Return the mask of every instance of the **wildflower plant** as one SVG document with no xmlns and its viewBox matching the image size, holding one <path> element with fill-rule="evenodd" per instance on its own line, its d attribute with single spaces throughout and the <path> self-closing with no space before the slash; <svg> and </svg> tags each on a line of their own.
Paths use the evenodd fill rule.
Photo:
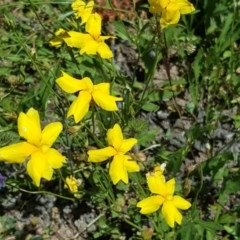
<svg viewBox="0 0 240 240">
<path fill-rule="evenodd" d="M 80 80 L 74 78 L 67 74 L 68 73 L 62 72 L 63 76 L 56 79 L 56 83 L 67 93 L 74 93 L 79 91 L 79 95 L 73 102 L 68 110 L 67 117 L 73 115 L 76 123 L 82 120 L 83 117 L 88 113 L 90 105 L 93 102 L 103 109 L 107 111 L 118 111 L 117 101 L 122 101 L 123 99 L 119 97 L 115 97 L 110 95 L 110 83 L 101 83 L 94 85 L 90 78 L 86 77 Z"/>
<path fill-rule="evenodd" d="M 68 46 L 72 48 L 76 48 L 80 49 L 80 54 L 84 54 L 84 53 L 92 55 L 94 55 L 98 54 L 101 58 L 106 59 L 112 58 L 113 54 L 111 50 L 107 44 L 104 41 L 110 38 L 115 38 L 112 36 L 101 36 L 101 29 L 102 19 L 100 15 L 96 13 L 94 13 L 89 16 L 86 22 L 85 29 L 86 33 L 79 32 L 75 31 L 66 31 L 62 29 L 59 29 L 55 34 L 57 38 L 54 39 L 49 42 L 53 46 L 57 46 L 61 45 L 62 42 L 65 42 Z"/>
<path fill-rule="evenodd" d="M 67 200 L 75 201 L 74 206 L 89 208 L 94 217 L 84 230 L 76 233 L 72 238 L 78 236 L 88 239 L 187 239 L 216 239 L 229 233 L 233 239 L 237 239 L 237 231 L 234 225 L 239 217 L 236 212 L 237 207 L 232 211 L 223 206 L 230 201 L 227 196 L 237 192 L 239 184 L 239 158 L 235 148 L 229 153 L 223 149 L 216 151 L 213 139 L 217 125 L 221 125 L 220 107 L 216 103 L 222 95 L 227 99 L 227 94 L 223 91 L 230 91 L 234 99 L 226 102 L 226 106 L 237 104 L 239 91 L 236 57 L 238 49 L 238 24 L 234 23 L 236 8 L 225 21 L 206 8 L 211 6 L 207 1 L 167 0 L 130 1 L 76 0 L 63 4 L 43 4 L 46 8 L 46 15 L 40 3 L 29 1 L 32 16 L 41 30 L 33 42 L 31 36 L 27 37 L 30 29 L 22 35 L 18 35 L 18 29 L 14 24 L 21 24 L 8 19 L 8 34 L 13 33 L 7 45 L 19 47 L 8 58 L 9 48 L 4 49 L 5 55 L 0 62 L 7 65 L 0 70 L 0 166 L 7 178 L 0 174 L 0 191 L 15 192 L 19 191 L 37 194 L 49 194 Z M 202 26 L 209 25 L 205 32 L 207 39 L 200 36 L 196 16 L 203 13 L 208 13 L 209 21 L 198 23 Z M 11 76 L 6 73 L 10 59 L 15 64 L 22 61 L 17 72 L 11 67 Z M 206 196 L 211 186 L 217 190 L 207 204 Z M 131 14 L 118 6 L 130 4 Z M 233 37 L 235 43 L 222 41 L 229 35 Z M 224 25 L 222 34 L 216 27 L 220 23 Z M 224 7 L 220 4 L 215 12 L 224 11 Z M 218 86 L 217 78 L 227 77 Z M 237 121 L 240 116 L 233 116 L 230 121 Z M 209 184 L 205 184 L 205 175 L 209 179 Z M 112 21 L 106 21 L 108 12 Z M 213 48 L 206 49 L 210 44 L 215 44 Z M 197 144 L 201 141 L 205 143 L 204 147 Z M 15 79 L 12 75 L 20 75 L 19 79 Z M 89 231 L 94 224 L 94 232 Z M 234 162 L 228 162 L 233 156 Z M 208 96 L 209 91 L 214 97 Z M 121 16 L 120 22 L 116 16 Z"/>
<path fill-rule="evenodd" d="M 161 15 L 160 18 L 160 25 L 162 29 L 163 29 L 170 25 L 176 24 L 179 22 L 180 18 L 181 15 L 188 14 L 192 13 L 195 9 L 193 5 L 189 1 L 185 0 L 149 0 L 150 7 L 149 10 L 152 13 L 157 14 L 157 13 Z"/>
<path fill-rule="evenodd" d="M 30 176 L 36 185 L 39 186 L 41 178 L 45 178 L 47 180 L 51 180 L 53 173 L 53 169 L 60 169 L 65 161 L 65 157 L 61 153 L 55 149 L 51 147 L 62 130 L 62 124 L 59 122 L 55 122 L 48 124 L 42 131 L 41 129 L 39 113 L 34 109 L 30 108 L 25 115 L 22 111 L 19 115 L 18 120 L 18 131 L 20 136 L 26 140 L 22 142 L 14 144 L 1 148 L 0 149 L 0 160 L 5 161 L 11 163 L 22 163 L 26 161 L 29 156 L 30 158 L 27 162 L 27 171 Z"/>
<path fill-rule="evenodd" d="M 101 162 L 106 160 L 111 157 L 113 157 L 111 164 L 110 162 L 109 173 L 113 184 L 117 184 L 121 179 L 126 185 L 129 181 L 128 172 L 139 172 L 140 168 L 136 161 L 132 159 L 129 155 L 125 154 L 137 143 L 137 139 L 133 138 L 125 139 L 123 137 L 122 131 L 119 125 L 115 124 L 112 128 L 107 131 L 107 141 L 109 146 L 101 149 L 93 150 L 88 150 L 88 161 L 93 162 Z"/>
<path fill-rule="evenodd" d="M 137 207 L 141 208 L 140 212 L 143 214 L 149 214 L 159 210 L 162 204 L 161 211 L 164 218 L 169 226 L 173 228 L 176 221 L 180 225 L 182 222 L 182 216 L 178 209 L 183 209 L 185 210 L 191 207 L 191 203 L 179 196 L 173 195 L 175 190 L 175 179 L 173 178 L 165 182 L 165 178 L 162 174 L 162 172 L 155 168 L 155 171 L 151 173 L 148 173 L 146 177 L 149 190 L 155 195 L 146 198 L 137 203 Z"/>
</svg>

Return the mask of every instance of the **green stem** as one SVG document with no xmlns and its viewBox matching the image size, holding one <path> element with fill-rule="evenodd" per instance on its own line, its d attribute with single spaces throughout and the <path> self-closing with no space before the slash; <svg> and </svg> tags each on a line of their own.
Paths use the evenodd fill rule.
<svg viewBox="0 0 240 240">
<path fill-rule="evenodd" d="M 77 236 L 78 236 L 88 229 L 90 227 L 102 217 L 106 214 L 104 213 L 102 213 L 100 214 L 87 225 Z"/>
<path fill-rule="evenodd" d="M 149 85 L 151 82 L 154 76 L 154 75 L 156 68 L 161 56 L 160 57 L 160 53 L 159 55 L 157 51 L 156 54 L 156 56 L 153 63 L 153 66 L 149 71 L 147 75 L 147 77 L 145 87 L 143 90 L 143 91 L 140 101 L 141 104 L 140 105 L 143 103 L 144 99 L 148 89 L 149 89 Z"/>
<path fill-rule="evenodd" d="M 203 166 L 199 165 L 199 169 L 198 167 L 200 178 L 200 185 L 196 194 L 194 202 L 196 202 L 201 191 L 203 186 L 203 172 L 202 167 Z"/>
<path fill-rule="evenodd" d="M 67 200 L 74 201 L 76 200 L 73 198 L 68 197 L 54 193 L 46 191 L 30 191 L 19 187 L 12 184 L 6 182 L 6 185 L 13 188 L 20 190 L 20 191 L 32 194 L 44 194 L 53 196 Z"/>
<path fill-rule="evenodd" d="M 123 221 L 130 225 L 131 226 L 139 230 L 140 231 L 142 231 L 142 227 L 139 226 L 135 224 L 131 221 L 130 221 L 127 219 L 123 217 Z"/>
<path fill-rule="evenodd" d="M 163 31 L 164 47 L 162 50 L 163 54 L 164 65 L 167 75 L 168 79 L 171 89 L 171 91 L 173 95 L 173 104 L 180 118 L 181 116 L 181 111 L 180 113 L 179 108 L 176 101 L 176 97 L 173 89 L 172 88 L 173 84 L 172 86 L 172 80 L 170 70 L 170 66 L 168 52 L 168 47 L 165 33 Z"/>
</svg>

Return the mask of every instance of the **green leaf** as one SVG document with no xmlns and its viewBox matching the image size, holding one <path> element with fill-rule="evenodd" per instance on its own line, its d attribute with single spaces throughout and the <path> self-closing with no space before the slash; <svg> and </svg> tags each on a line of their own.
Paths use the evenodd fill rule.
<svg viewBox="0 0 240 240">
<path fill-rule="evenodd" d="M 149 112 L 155 112 L 159 110 L 159 105 L 154 104 L 154 103 L 149 102 L 144 104 L 143 103 L 142 109 Z"/>
<path fill-rule="evenodd" d="M 236 222 L 237 218 L 237 217 L 231 214 L 232 215 L 228 214 L 224 214 L 220 216 L 218 220 L 219 223 L 222 224 L 231 224 Z"/>
<path fill-rule="evenodd" d="M 122 21 L 115 21 L 114 24 L 114 29 L 116 33 L 117 36 L 124 40 L 131 40 L 131 38 L 128 31 Z"/>
<path fill-rule="evenodd" d="M 137 140 L 138 138 L 138 143 L 139 145 L 147 147 L 150 143 L 151 142 L 153 141 L 158 133 L 158 129 L 151 129 L 147 131 L 142 131 L 137 135 L 136 136 Z"/>
<path fill-rule="evenodd" d="M 202 220 L 196 222 L 196 223 L 203 227 L 205 229 L 212 232 L 213 231 L 222 230 L 223 228 L 224 227 L 220 224 L 216 222 L 204 221 L 200 221 Z"/>
<path fill-rule="evenodd" d="M 223 184 L 223 190 L 224 188 L 223 194 L 230 194 L 238 192 L 240 189 L 240 179 L 239 175 L 235 175 L 237 176 L 234 176 L 230 179 L 226 179 Z"/>
</svg>

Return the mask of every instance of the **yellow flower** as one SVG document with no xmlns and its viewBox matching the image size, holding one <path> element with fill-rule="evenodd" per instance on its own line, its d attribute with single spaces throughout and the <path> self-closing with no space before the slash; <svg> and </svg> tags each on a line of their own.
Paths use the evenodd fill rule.
<svg viewBox="0 0 240 240">
<path fill-rule="evenodd" d="M 111 157 L 114 157 L 110 165 L 109 173 L 112 180 L 115 185 L 121 180 L 127 184 L 129 180 L 128 179 L 128 172 L 139 172 L 140 168 L 136 161 L 135 161 L 129 156 L 125 154 L 137 143 L 137 139 L 133 138 L 125 139 L 123 137 L 122 131 L 119 125 L 115 124 L 113 128 L 107 131 L 107 139 L 109 146 L 101 149 L 95 150 L 89 150 L 88 153 L 89 156 L 88 161 L 93 162 L 101 162 L 106 160 Z"/>
<path fill-rule="evenodd" d="M 55 122 L 48 124 L 42 131 L 41 128 L 39 114 L 34 108 L 30 108 L 26 114 L 21 112 L 18 118 L 18 130 L 19 134 L 22 138 L 26 139 L 26 141 L 14 144 L 1 148 L 0 149 L 0 160 L 5 161 L 12 163 L 23 163 L 28 157 L 27 167 L 27 171 L 30 176 L 33 180 L 36 185 L 39 186 L 41 178 L 44 178 L 48 180 L 51 180 L 53 173 L 53 169 L 60 169 L 65 161 L 65 157 L 59 153 L 56 149 L 50 148 L 62 130 L 62 124 L 59 122 Z"/>
<path fill-rule="evenodd" d="M 65 187 L 68 187 L 71 192 L 74 193 L 78 192 L 78 188 L 79 184 L 77 180 L 71 175 L 70 176 L 66 178 L 66 183 Z"/>
<path fill-rule="evenodd" d="M 182 215 L 178 209 L 186 210 L 191 207 L 191 203 L 179 196 L 173 195 L 175 190 L 175 179 L 173 178 L 166 182 L 159 173 L 151 174 L 147 174 L 147 181 L 149 189 L 154 195 L 146 198 L 137 203 L 137 207 L 141 208 L 140 213 L 144 214 L 148 214 L 158 211 L 162 205 L 161 212 L 168 225 L 173 228 L 175 223 L 181 224 L 182 220 Z"/>
<path fill-rule="evenodd" d="M 123 99 L 119 97 L 115 97 L 110 95 L 110 83 L 102 83 L 94 85 L 93 84 L 90 78 L 86 77 L 80 80 L 74 78 L 62 71 L 63 76 L 55 80 L 62 90 L 68 93 L 74 93 L 79 91 L 77 98 L 73 102 L 68 110 L 67 117 L 73 115 L 76 123 L 82 120 L 82 118 L 86 115 L 89 110 L 89 107 L 92 100 L 101 108 L 107 111 L 117 111 L 118 109 L 116 102 L 118 101 L 122 101 Z"/>
<path fill-rule="evenodd" d="M 91 14 L 87 21 L 85 28 L 85 29 L 87 33 L 83 33 L 74 31 L 66 31 L 62 29 L 58 30 L 55 34 L 56 38 L 50 41 L 50 45 L 55 46 L 57 47 L 61 45 L 63 40 L 67 45 L 67 46 L 76 48 L 80 49 L 80 54 L 82 54 L 86 53 L 90 55 L 94 55 L 99 54 L 101 58 L 106 59 L 112 58 L 113 54 L 111 50 L 108 45 L 104 42 L 105 40 L 111 38 L 115 38 L 112 36 L 101 36 L 101 24 L 102 20 L 100 15 L 96 13 L 92 14 Z"/>
<path fill-rule="evenodd" d="M 86 23 L 89 17 L 92 13 L 93 8 L 94 4 L 94 1 L 90 1 L 87 3 L 86 3 L 83 1 L 79 0 L 75 0 L 72 4 L 71 6 L 72 6 L 73 11 L 75 11 L 75 17 L 78 18 L 76 19 L 81 18 L 81 24 Z"/>
<path fill-rule="evenodd" d="M 108 45 L 103 42 L 107 39 L 111 38 L 115 38 L 111 36 L 101 36 L 101 25 L 102 19 L 100 15 L 96 13 L 94 13 L 89 17 L 85 27 L 85 29 L 88 34 L 84 34 L 82 37 L 82 44 L 80 52 L 80 54 L 86 53 L 92 55 L 94 55 L 99 54 L 101 58 L 107 59 L 113 57 L 113 54 L 111 50 Z"/>
<path fill-rule="evenodd" d="M 150 7 L 149 10 L 152 13 L 161 13 L 160 24 L 162 29 L 170 25 L 178 23 L 180 19 L 180 15 L 189 14 L 196 10 L 195 9 L 194 7 L 189 1 L 185 0 L 149 0 Z"/>
</svg>

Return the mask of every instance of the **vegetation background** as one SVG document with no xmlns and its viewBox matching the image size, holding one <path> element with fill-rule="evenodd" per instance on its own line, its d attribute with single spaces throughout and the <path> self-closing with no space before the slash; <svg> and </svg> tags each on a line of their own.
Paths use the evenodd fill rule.
<svg viewBox="0 0 240 240">
<path fill-rule="evenodd" d="M 95 5 L 104 18 L 103 35 L 113 35 L 117 38 L 108 42 L 115 54 L 113 61 L 104 61 L 99 58 L 78 55 L 70 49 L 63 47 L 57 49 L 49 46 L 49 42 L 54 36 L 54 32 L 61 27 L 67 29 L 76 28 L 77 24 L 71 9 L 71 1 L 21 1 L 1 0 L 0 10 L 0 147 L 19 141 L 16 122 L 19 113 L 33 107 L 39 111 L 44 124 L 53 121 L 63 121 L 64 130 L 57 144 L 71 162 L 57 173 L 52 181 L 43 183 L 40 188 L 36 188 L 31 182 L 22 165 L 11 165 L 0 161 L 0 173 L 7 177 L 6 186 L 0 189 L 0 239 L 7 239 L 185 239 L 208 239 L 240 239 L 240 203 L 239 138 L 240 116 L 239 112 L 240 74 L 240 18 L 239 13 L 240 1 L 214 0 L 191 1 L 197 10 L 194 14 L 182 17 L 180 24 L 167 28 L 162 35 L 157 27 L 156 19 L 148 12 L 148 1 L 97 1 Z M 61 70 L 80 76 L 89 75 L 98 82 L 102 79 L 114 82 L 114 92 L 125 99 L 122 106 L 121 115 L 96 111 L 96 121 L 94 125 L 90 116 L 84 123 L 75 124 L 64 116 L 70 100 L 56 85 L 55 81 L 61 74 Z M 100 145 L 105 141 L 106 129 L 110 128 L 116 121 L 120 121 L 124 129 L 125 136 L 135 136 L 138 140 L 138 145 L 133 152 L 133 157 L 141 163 L 141 174 L 134 174 L 130 177 L 135 183 L 112 186 L 104 166 L 89 164 L 86 160 L 86 152 L 91 146 Z M 166 162 L 166 178 L 174 177 L 178 180 L 177 191 L 192 202 L 192 207 L 184 213 L 184 223 L 173 229 L 168 228 L 159 214 L 144 216 L 140 214 L 136 204 L 146 193 L 145 174 L 156 165 Z M 71 172 L 81 182 L 78 193 L 74 195 L 64 188 L 64 178 Z M 95 126 L 97 131 L 90 130 Z"/>
</svg>

